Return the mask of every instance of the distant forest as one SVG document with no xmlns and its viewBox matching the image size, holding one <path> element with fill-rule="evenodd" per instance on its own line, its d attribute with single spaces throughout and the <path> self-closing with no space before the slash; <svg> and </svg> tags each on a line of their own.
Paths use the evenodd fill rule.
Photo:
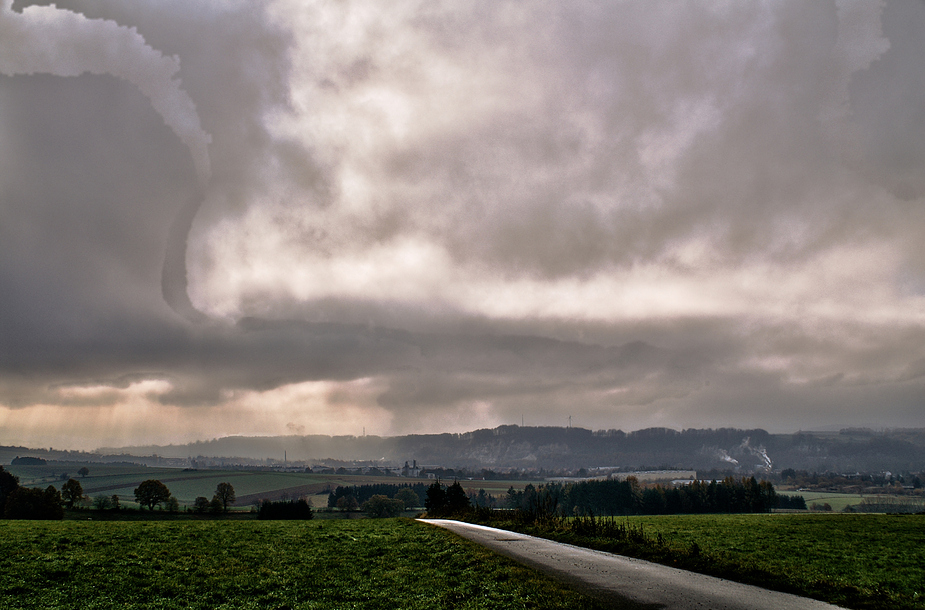
<svg viewBox="0 0 925 610">
<path fill-rule="evenodd" d="M 495 497 L 472 487 L 476 481 L 463 481 L 469 493 L 468 497 L 471 507 L 503 508 L 531 512 L 544 511 L 566 516 L 599 516 L 720 513 L 753 513 L 768 512 L 775 508 L 806 509 L 805 500 L 800 496 L 778 495 L 770 482 L 752 477 L 736 479 L 730 476 L 720 481 L 695 481 L 681 486 L 645 485 L 631 477 L 625 480 L 584 481 L 564 483 L 551 483 L 535 486 L 529 483 L 522 491 L 511 487 L 503 497 Z M 447 484 L 434 481 L 430 484 L 420 483 L 406 485 L 384 484 L 368 484 L 353 486 L 339 486 L 328 495 L 328 507 L 356 509 L 375 495 L 398 497 L 403 490 L 412 492 L 419 501 L 412 506 L 422 506 L 430 488 L 437 485 L 447 488 Z"/>
<path fill-rule="evenodd" d="M 149 446 L 102 450 L 94 454 L 27 449 L 20 447 L 0 448 L 0 462 L 8 463 L 16 456 L 30 455 L 46 459 L 138 461 L 140 455 L 153 465 L 171 459 L 175 465 L 229 466 L 239 464 L 294 465 L 346 465 L 366 461 L 371 465 L 399 465 L 412 460 L 429 469 L 506 470 L 554 471 L 587 469 L 592 476 L 606 469 L 635 470 L 675 468 L 750 474 L 790 468 L 816 472 L 919 472 L 925 469 L 925 429 L 870 430 L 847 429 L 831 433 L 772 434 L 762 429 L 685 429 L 652 428 L 630 432 L 556 427 L 526 427 L 510 425 L 458 434 L 411 435 L 391 437 L 367 436 L 323 436 L 229 437 L 177 446 Z"/>
</svg>

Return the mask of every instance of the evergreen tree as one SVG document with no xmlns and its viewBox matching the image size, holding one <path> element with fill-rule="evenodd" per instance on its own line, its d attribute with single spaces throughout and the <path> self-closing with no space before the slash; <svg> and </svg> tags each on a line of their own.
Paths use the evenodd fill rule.
<svg viewBox="0 0 925 610">
<path fill-rule="evenodd" d="M 433 484 L 426 489 L 425 507 L 429 515 L 440 515 L 446 513 L 447 503 L 447 493 L 441 484 L 439 480 L 435 480 Z"/>
<path fill-rule="evenodd" d="M 464 489 L 458 481 L 454 481 L 452 485 L 448 487 L 445 494 L 446 500 L 446 506 L 448 514 L 455 514 L 463 512 L 470 508 L 470 501 Z"/>
</svg>

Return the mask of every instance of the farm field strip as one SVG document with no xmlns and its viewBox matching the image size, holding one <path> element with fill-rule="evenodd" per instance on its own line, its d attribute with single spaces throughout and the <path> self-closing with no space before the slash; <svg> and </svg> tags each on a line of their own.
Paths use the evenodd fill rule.
<svg viewBox="0 0 925 610">
<path fill-rule="evenodd" d="M 181 504 L 189 505 L 199 496 L 210 498 L 219 482 L 229 482 L 234 486 L 238 499 L 237 506 L 246 506 L 261 498 L 277 498 L 287 494 L 291 496 L 321 496 L 328 487 L 383 484 L 400 485 L 431 484 L 429 479 L 366 475 L 345 475 L 290 472 L 234 470 L 194 470 L 127 465 L 87 464 L 91 474 L 83 478 L 76 475 L 81 464 L 68 464 L 52 463 L 47 465 L 10 467 L 10 471 L 20 477 L 26 485 L 44 487 L 50 484 L 60 488 L 63 483 L 60 479 L 60 472 L 65 469 L 80 482 L 87 496 L 116 495 L 130 503 L 135 489 L 143 480 L 156 479 L 164 483 Z M 464 479 L 459 482 L 468 490 L 484 489 L 487 493 L 499 498 L 505 495 L 510 487 L 521 490 L 529 484 L 540 485 L 543 481 L 475 480 Z M 313 501 L 315 506 L 326 506 L 325 499 Z"/>
<path fill-rule="evenodd" d="M 129 480 L 140 477 L 153 478 L 170 476 L 183 471 L 179 469 L 155 468 L 149 468 L 134 465 L 128 466 L 124 465 L 110 466 L 103 464 L 61 464 L 52 463 L 42 466 L 4 466 L 4 468 L 16 476 L 20 477 L 21 483 L 38 485 L 50 481 L 59 483 L 62 472 L 76 479 L 88 480 L 99 478 L 107 478 L 120 481 L 119 477 Z M 82 466 L 86 466 L 90 471 L 90 475 L 83 479 L 79 476 L 78 471 Z"/>
<path fill-rule="evenodd" d="M 234 473 L 218 473 L 214 476 L 202 479 L 178 481 L 173 482 L 163 481 L 181 502 L 187 501 L 191 502 L 198 496 L 211 497 L 220 482 L 228 482 L 232 484 L 238 497 L 269 492 L 290 487 L 303 480 L 305 485 L 311 483 L 323 484 L 316 476 L 304 475 L 299 479 L 285 476 L 275 473 L 244 473 L 234 476 L 226 476 Z"/>
<path fill-rule="evenodd" d="M 832 492 L 804 491 L 782 492 L 779 492 L 785 495 L 798 495 L 803 497 L 808 507 L 815 503 L 821 505 L 827 503 L 830 505 L 833 511 L 842 511 L 846 506 L 860 504 L 866 496 L 861 494 L 851 494 Z"/>
</svg>

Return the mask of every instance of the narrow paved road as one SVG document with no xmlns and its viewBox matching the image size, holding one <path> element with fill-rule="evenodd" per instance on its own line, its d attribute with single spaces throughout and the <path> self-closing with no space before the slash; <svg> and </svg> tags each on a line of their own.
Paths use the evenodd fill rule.
<svg viewBox="0 0 925 610">
<path fill-rule="evenodd" d="M 542 572 L 570 583 L 580 591 L 611 603 L 614 608 L 630 610 L 836 610 L 837 606 L 789 594 L 777 592 L 660 565 L 645 561 L 582 548 L 503 530 L 451 520 L 423 519 L 419 521 L 447 529 L 503 555 L 530 566 Z"/>
</svg>

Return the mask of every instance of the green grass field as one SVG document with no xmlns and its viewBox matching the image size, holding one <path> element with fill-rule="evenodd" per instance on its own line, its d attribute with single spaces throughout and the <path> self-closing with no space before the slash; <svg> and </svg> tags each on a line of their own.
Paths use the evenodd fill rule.
<svg viewBox="0 0 925 610">
<path fill-rule="evenodd" d="M 683 547 L 696 543 L 704 555 L 719 563 L 735 566 L 739 574 L 770 575 L 784 587 L 794 586 L 796 590 L 825 597 L 831 601 L 861 608 L 910 608 L 925 609 L 925 515 L 774 514 L 770 515 L 704 515 L 649 517 L 636 517 L 630 520 L 652 534 L 660 533 L 673 544 Z"/>
<path fill-rule="evenodd" d="M 406 519 L 295 522 L 221 521 L 42 522 L 0 521 L 0 597 L 5 608 L 272 608 L 596 608 L 595 603 L 444 531 Z M 703 515 L 633 517 L 619 520 L 658 544 L 635 549 L 617 548 L 605 539 L 579 540 L 572 536 L 549 536 L 594 547 L 639 555 L 670 564 L 810 596 L 852 608 L 925 610 L 925 515 L 803 514 Z"/>
<path fill-rule="evenodd" d="M 120 608 L 133 609 L 284 609 L 393 608 L 436 609 L 466 608 L 597 609 L 603 605 L 437 528 L 407 520 L 391 520 L 278 522 L 243 521 L 183 522 L 0 522 L 0 601 L 9 610 L 63 608 L 102 609 Z"/>
<path fill-rule="evenodd" d="M 633 556 L 743 582 L 808 596 L 851 608 L 925 610 L 925 515 L 845 514 L 797 514 L 691 515 L 615 517 L 616 525 L 625 525 L 632 535 L 622 540 L 614 537 L 577 535 L 570 528 L 571 521 L 552 527 L 505 525 L 525 532 L 579 545 Z"/>
</svg>

